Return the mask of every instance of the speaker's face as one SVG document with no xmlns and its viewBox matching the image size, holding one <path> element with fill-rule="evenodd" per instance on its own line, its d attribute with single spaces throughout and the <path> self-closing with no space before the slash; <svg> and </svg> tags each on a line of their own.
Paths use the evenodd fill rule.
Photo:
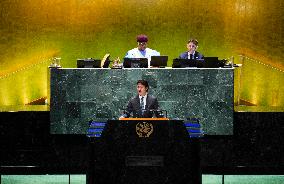
<svg viewBox="0 0 284 184">
<path fill-rule="evenodd" d="M 147 88 L 145 86 L 140 83 L 138 83 L 137 86 L 137 91 L 140 96 L 145 96 L 147 91 Z"/>
</svg>

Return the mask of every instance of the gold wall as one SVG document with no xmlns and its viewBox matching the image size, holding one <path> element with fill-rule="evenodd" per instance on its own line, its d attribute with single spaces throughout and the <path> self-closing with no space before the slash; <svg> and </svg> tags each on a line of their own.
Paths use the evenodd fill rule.
<svg viewBox="0 0 284 184">
<path fill-rule="evenodd" d="M 15 71 L 14 84 L 10 83 L 10 88 L 1 86 L 0 95 L 0 104 L 5 105 L 21 104 L 46 95 L 46 85 L 42 80 L 46 72 L 31 71 L 30 75 L 26 76 L 25 72 L 21 73 L 21 69 L 46 60 L 55 56 L 62 58 L 61 63 L 63 67 L 76 67 L 76 58 L 102 58 L 105 53 L 110 53 L 112 58 L 123 57 L 128 50 L 136 46 L 136 34 L 146 33 L 149 37 L 149 47 L 158 50 L 164 55 L 169 55 L 170 61 L 184 51 L 186 42 L 191 36 L 199 39 L 199 51 L 206 56 L 218 56 L 222 58 L 235 57 L 235 61 L 239 63 L 237 55 L 241 54 L 282 70 L 284 70 L 282 30 L 283 14 L 283 5 L 282 0 L 195 0 L 88 0 L 5 0 L 0 2 L 0 13 L 1 18 L 0 27 L 1 40 L 0 45 L 0 85 L 7 85 L 7 76 Z M 21 85 L 16 85 L 19 91 L 7 100 L 1 100 L 9 96 L 11 86 L 15 86 L 15 82 L 26 86 L 31 92 L 23 94 L 21 90 Z M 241 94 L 247 101 L 251 101 L 250 90 L 244 90 Z M 22 84 L 23 75 L 29 80 L 41 80 L 34 84 L 26 83 Z M 243 80 L 242 87 L 246 89 L 252 85 L 251 80 Z M 259 101 L 266 97 L 257 94 Z M 278 99 L 283 102 L 283 96 L 278 95 Z M 261 105 L 270 105 L 270 101 Z M 265 80 L 265 77 L 260 79 Z"/>
</svg>

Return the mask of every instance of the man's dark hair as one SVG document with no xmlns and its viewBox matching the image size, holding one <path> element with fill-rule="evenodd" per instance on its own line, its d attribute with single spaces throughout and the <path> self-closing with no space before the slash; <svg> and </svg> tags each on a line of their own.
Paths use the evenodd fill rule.
<svg viewBox="0 0 284 184">
<path fill-rule="evenodd" d="M 192 42 L 193 43 L 197 46 L 198 45 L 198 41 L 197 40 L 192 38 L 193 39 L 189 39 L 188 42 L 188 43 Z"/>
<path fill-rule="evenodd" d="M 145 80 L 138 80 L 137 82 L 137 86 L 139 83 L 142 84 L 144 86 L 145 86 L 147 92 L 149 90 L 149 86 L 147 81 Z"/>
</svg>

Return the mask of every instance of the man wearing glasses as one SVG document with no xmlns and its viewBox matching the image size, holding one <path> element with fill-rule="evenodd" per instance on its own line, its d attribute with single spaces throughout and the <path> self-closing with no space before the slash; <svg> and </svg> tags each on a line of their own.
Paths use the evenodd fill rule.
<svg viewBox="0 0 284 184">
<path fill-rule="evenodd" d="M 158 51 L 148 48 L 147 47 L 148 37 L 146 35 L 142 34 L 137 36 L 137 47 L 133 49 L 128 51 L 126 54 L 125 58 L 147 58 L 149 62 L 151 60 L 151 56 L 160 56 L 160 53 Z"/>
</svg>

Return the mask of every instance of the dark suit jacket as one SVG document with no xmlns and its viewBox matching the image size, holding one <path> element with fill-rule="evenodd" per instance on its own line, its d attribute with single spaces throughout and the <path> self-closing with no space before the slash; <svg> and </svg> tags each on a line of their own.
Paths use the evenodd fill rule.
<svg viewBox="0 0 284 184">
<path fill-rule="evenodd" d="M 195 50 L 194 59 L 203 59 L 204 57 L 202 54 L 196 51 Z M 185 53 L 180 54 L 179 58 L 182 59 L 188 59 L 188 52 L 183 52 Z"/>
<path fill-rule="evenodd" d="M 143 115 L 140 106 L 140 100 L 138 95 L 137 95 L 131 99 L 130 100 L 128 103 L 125 115 L 125 117 L 130 117 L 130 114 L 133 113 L 133 117 L 142 118 L 152 118 L 154 113 L 149 110 L 158 110 L 159 108 L 158 102 L 157 98 L 153 96 L 148 94 L 146 100 L 145 111 L 144 109 Z"/>
</svg>

